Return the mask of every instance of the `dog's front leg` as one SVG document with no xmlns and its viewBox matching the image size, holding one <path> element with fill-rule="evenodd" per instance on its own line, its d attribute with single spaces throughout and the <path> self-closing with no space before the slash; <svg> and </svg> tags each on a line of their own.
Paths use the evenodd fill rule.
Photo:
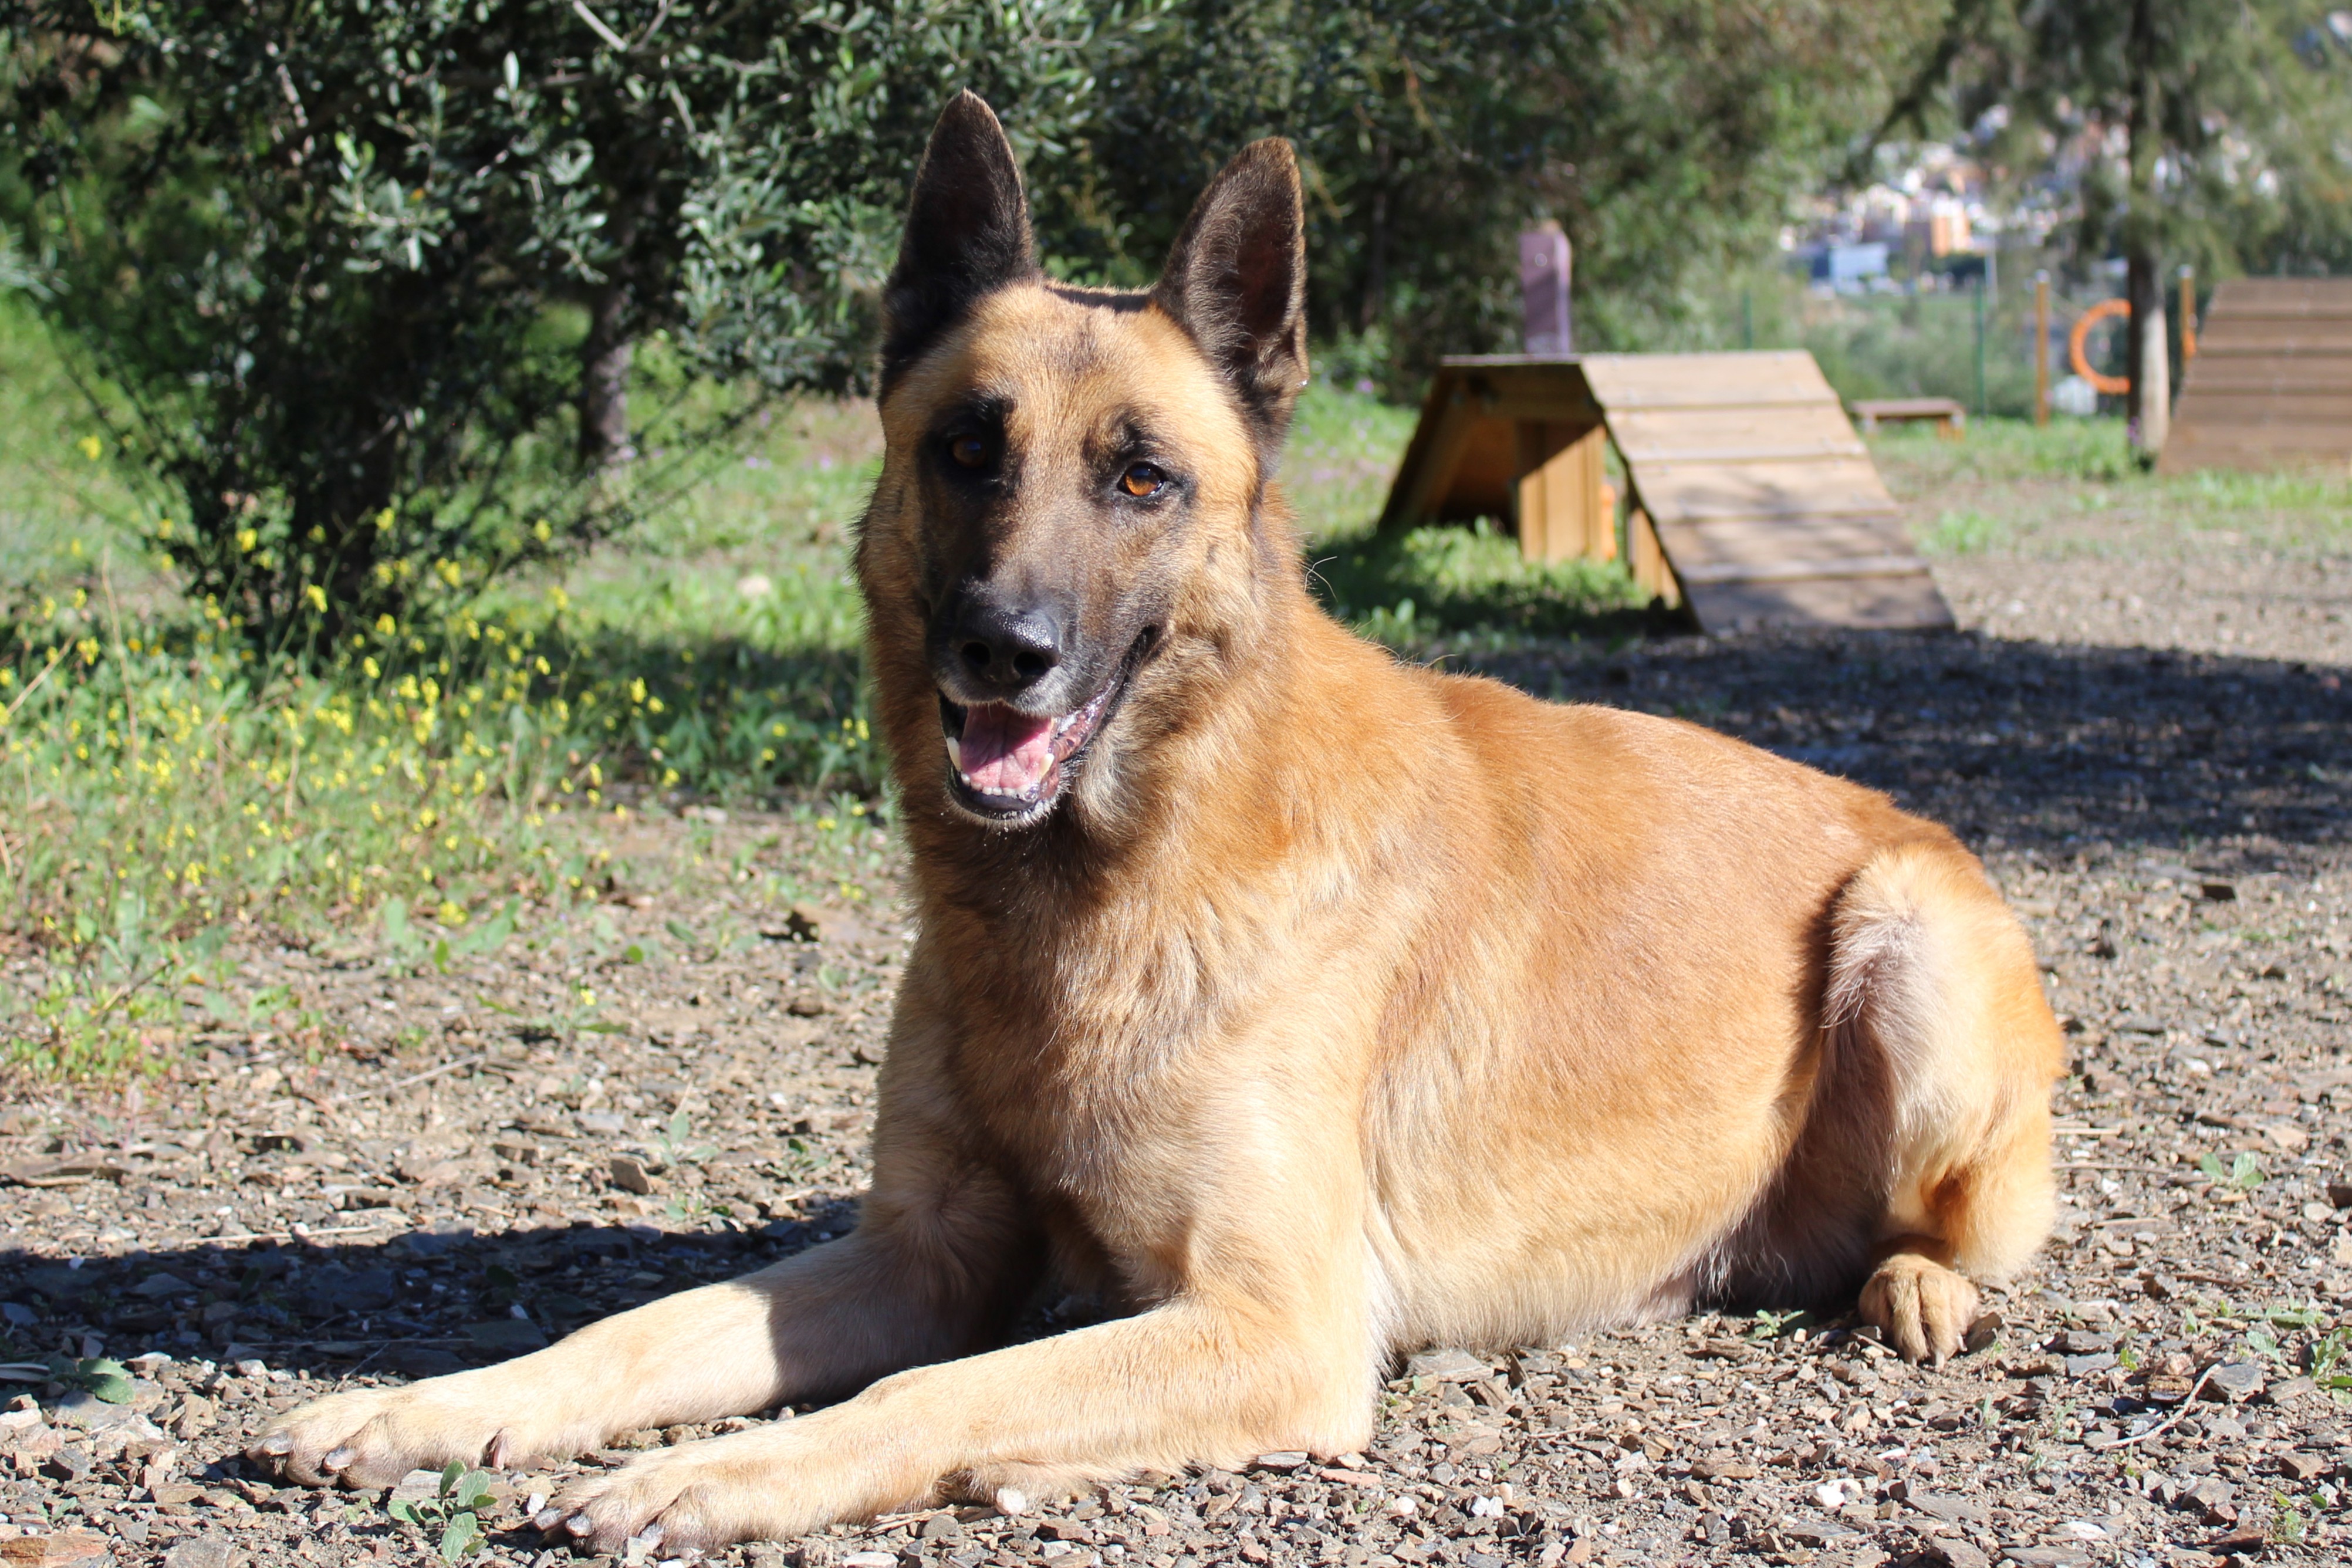
<svg viewBox="0 0 2352 1568">
<path fill-rule="evenodd" d="M 1339 1290 L 1309 1308 L 1189 1296 L 1130 1318 L 887 1378 L 851 1401 L 798 1419 L 664 1451 L 569 1489 L 536 1522 L 598 1551 L 617 1551 L 631 1536 L 654 1535 L 665 1552 L 801 1534 L 831 1522 L 955 1496 L 1000 1499 L 1006 1488 L 1034 1496 L 1192 1461 L 1236 1467 L 1260 1452 L 1297 1448 L 1325 1455 L 1353 1450 L 1370 1440 L 1375 1356 L 1360 1300 L 1338 1300 Z"/>
<path fill-rule="evenodd" d="M 622 1431 L 754 1413 L 788 1400 L 845 1393 L 908 1365 L 963 1353 L 986 1340 L 1029 1282 L 1035 1249 L 1003 1184 L 923 1138 L 878 1139 L 876 1187 L 857 1232 L 737 1280 L 688 1291 L 586 1327 L 548 1349 L 499 1365 L 400 1387 L 340 1394 L 294 1411 L 269 1426 L 247 1453 L 309 1484 L 388 1485 L 411 1469 L 457 1461 L 501 1466 L 586 1451 Z"/>
</svg>

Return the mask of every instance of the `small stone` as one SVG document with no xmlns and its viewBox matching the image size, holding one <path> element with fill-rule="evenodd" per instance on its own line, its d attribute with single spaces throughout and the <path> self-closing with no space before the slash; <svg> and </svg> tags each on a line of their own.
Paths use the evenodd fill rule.
<svg viewBox="0 0 2352 1568">
<path fill-rule="evenodd" d="M 898 1561 L 895 1553 L 877 1551 L 865 1551 L 846 1554 L 841 1560 L 841 1568 L 898 1568 Z"/>
<path fill-rule="evenodd" d="M 2068 1355 L 2063 1358 L 2064 1370 L 2069 1377 L 2081 1378 L 2114 1368 L 2118 1364 L 2117 1357 L 2111 1352 L 2082 1355 Z"/>
<path fill-rule="evenodd" d="M 149 1276 L 131 1288 L 129 1294 L 150 1299 L 195 1293 L 195 1288 L 179 1277 L 167 1272 L 159 1272 Z"/>
<path fill-rule="evenodd" d="M 1307 1464 L 1310 1456 L 1304 1451 L 1278 1451 L 1259 1455 L 1255 1461 L 1255 1468 L 1285 1473 L 1299 1469 Z"/>
<path fill-rule="evenodd" d="M 43 1534 L 0 1541 L 0 1563 L 9 1568 L 96 1568 L 108 1560 L 111 1546 L 105 1538 L 87 1530 L 68 1529 Z"/>
<path fill-rule="evenodd" d="M 962 1526 L 951 1513 L 941 1512 L 933 1515 L 925 1521 L 919 1532 L 922 1539 L 932 1541 L 950 1541 L 960 1540 L 963 1533 Z"/>
<path fill-rule="evenodd" d="M 1700 1459 L 1693 1462 L 1691 1469 L 1694 1476 L 1703 1480 L 1734 1480 L 1755 1479 L 1760 1473 L 1759 1468 L 1754 1464 L 1729 1460 Z"/>
<path fill-rule="evenodd" d="M 1903 1500 L 1912 1508 L 1947 1523 L 1970 1523 L 1981 1525 L 1990 1522 L 1990 1508 L 1982 1500 L 1928 1491 L 1911 1487 Z"/>
<path fill-rule="evenodd" d="M 1457 1348 L 1441 1348 L 1424 1351 L 1412 1356 L 1406 1363 L 1405 1375 L 1412 1378 L 1430 1378 L 1444 1382 L 1469 1382 L 1488 1377 L 1492 1370 L 1485 1361 Z"/>
<path fill-rule="evenodd" d="M 2303 1129 L 2290 1123 L 2273 1123 L 2263 1128 L 2263 1136 L 2275 1147 L 2286 1154 L 2299 1153 L 2308 1146 L 2310 1141 L 2309 1134 Z"/>
<path fill-rule="evenodd" d="M 2114 1351 L 2117 1337 L 2112 1333 L 2078 1330 L 2065 1331 L 2053 1348 L 2070 1355 L 2090 1355 Z"/>
<path fill-rule="evenodd" d="M 1955 1538 L 1940 1538 L 1928 1541 L 1922 1555 L 1930 1563 L 1941 1564 L 1941 1568 L 1990 1568 L 1989 1559 L 1983 1552 L 1969 1542 Z"/>
<path fill-rule="evenodd" d="M 2308 1482 L 2321 1478 L 2334 1468 L 2334 1462 L 2326 1456 L 2302 1451 L 2291 1451 L 2280 1457 L 2279 1465 L 2282 1473 L 2299 1482 Z"/>
<path fill-rule="evenodd" d="M 2352 1209 L 2352 1182 L 2331 1182 L 2326 1184 L 2326 1192 L 2329 1203 L 2337 1210 Z"/>
<path fill-rule="evenodd" d="M 406 1473 L 394 1488 L 387 1500 L 415 1501 L 430 1500 L 437 1498 L 442 1471 L 418 1468 Z"/>
<path fill-rule="evenodd" d="M 2238 1403 L 2251 1399 L 2263 1392 L 2265 1374 L 2261 1365 L 2251 1361 L 2219 1364 L 2207 1374 L 2205 1397 Z"/>
<path fill-rule="evenodd" d="M 2005 1321 L 2000 1312 L 1984 1312 L 1972 1321 L 1966 1333 L 1964 1347 L 1966 1353 L 1979 1353 L 1990 1348 L 1999 1340 L 2005 1326 Z"/>
<path fill-rule="evenodd" d="M 240 1568 L 246 1561 L 246 1554 L 233 1541 L 216 1536 L 184 1541 L 176 1544 L 163 1556 L 163 1568 Z"/>
<path fill-rule="evenodd" d="M 43 1474 L 61 1481 L 71 1483 L 87 1479 L 95 1468 L 95 1458 L 87 1447 L 75 1444 L 61 1446 L 41 1468 Z"/>
<path fill-rule="evenodd" d="M 2227 880 L 2207 879 L 2200 884 L 2201 896 L 2208 901 L 2234 901 L 2238 897 L 2238 890 L 2234 884 Z"/>
<path fill-rule="evenodd" d="M 636 1157 L 626 1155 L 614 1155 L 609 1161 L 609 1173 L 613 1185 L 624 1191 L 639 1195 L 652 1195 L 656 1190 L 655 1181 L 645 1163 Z"/>
</svg>

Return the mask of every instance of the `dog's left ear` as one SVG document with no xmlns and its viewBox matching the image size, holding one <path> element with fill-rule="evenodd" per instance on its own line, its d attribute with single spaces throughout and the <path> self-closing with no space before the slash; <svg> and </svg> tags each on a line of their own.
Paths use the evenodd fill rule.
<svg viewBox="0 0 2352 1568">
<path fill-rule="evenodd" d="M 1222 170 L 1194 205 L 1151 298 L 1181 323 L 1236 390 L 1256 423 L 1265 447 L 1279 443 L 1307 374 L 1305 305 L 1306 258 L 1300 181 L 1293 151 L 1286 141 L 1271 137 L 1248 145 Z"/>
</svg>

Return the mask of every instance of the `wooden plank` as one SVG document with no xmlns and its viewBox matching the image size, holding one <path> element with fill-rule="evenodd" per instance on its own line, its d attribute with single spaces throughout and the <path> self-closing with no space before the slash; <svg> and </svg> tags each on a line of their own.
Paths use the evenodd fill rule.
<svg viewBox="0 0 2352 1568">
<path fill-rule="evenodd" d="M 1776 354 L 1594 356 L 1583 367 L 1596 399 L 1614 418 L 1634 411 L 1674 409 L 1780 408 L 1817 405 L 1839 409 L 1838 398 L 1806 354 Z M 1624 363 L 1653 359 L 1677 362 L 1671 364 Z"/>
<path fill-rule="evenodd" d="M 1866 456 L 1867 450 L 1842 409 L 1829 402 L 1759 408 L 1750 405 L 1719 408 L 1609 410 L 1609 428 L 1621 452 L 1630 459 L 1647 462 L 1684 460 L 1692 454 L 1783 448 L 1832 455 Z"/>
<path fill-rule="evenodd" d="M 2352 279 L 2232 279 L 2218 285 L 2208 306 L 2208 315 L 2224 312 L 2233 315 L 2312 314 L 2352 314 Z"/>
<path fill-rule="evenodd" d="M 2335 424 L 2291 424 L 2283 422 L 2256 425 L 2231 425 L 2220 426 L 2194 424 L 2179 426 L 2185 445 L 2210 447 L 2234 447 L 2248 451 L 2352 452 L 2352 426 Z"/>
<path fill-rule="evenodd" d="M 1750 630 L 1773 626 L 1807 625 L 1882 629 L 1949 629 L 1955 623 L 1930 574 L 1919 572 L 1895 576 L 1820 578 L 1771 582 L 1688 584 L 1685 589 L 1692 610 L 1707 631 L 1717 634 Z"/>
<path fill-rule="evenodd" d="M 1673 609 L 1684 602 L 1680 586 L 1647 512 L 1636 503 L 1628 516 L 1628 565 L 1637 588 Z"/>
<path fill-rule="evenodd" d="M 2342 423 L 2352 426 L 2352 384 L 2337 389 L 2307 390 L 2297 388 L 2285 391 L 2200 388 L 2193 395 L 2185 393 L 2175 409 L 2175 423 L 2186 421 L 2209 426 L 2257 426 L 2273 423 L 2327 424 Z"/>
<path fill-rule="evenodd" d="M 1637 464 L 1644 502 L 1660 523 L 1709 517 L 1781 516 L 1894 511 L 1896 504 L 1867 458 L 1825 458 L 1811 462 L 1670 466 L 1654 473 Z"/>
<path fill-rule="evenodd" d="M 2253 352 L 2352 352 L 2352 315 L 2341 318 L 2277 317 L 2249 319 L 2240 317 L 2209 318 L 2210 327 L 2199 334 L 2199 350 L 2228 355 Z"/>
<path fill-rule="evenodd" d="M 1736 520 L 1663 525 L 1660 532 L 1677 566 L 1762 564 L 1782 560 L 1818 563 L 1911 553 L 1911 545 L 1897 519 L 1885 516 L 1862 519 Z"/>
<path fill-rule="evenodd" d="M 1826 560 L 1786 560 L 1750 563 L 1696 563 L 1675 557 L 1675 574 L 1685 584 L 1779 583 L 1800 580 L 1901 576 L 1927 572 L 1927 563 L 1914 552 Z"/>
<path fill-rule="evenodd" d="M 1379 527 L 1407 526 L 1427 515 L 1444 493 L 1444 486 L 1459 459 L 1461 446 L 1475 416 L 1456 394 L 1456 377 L 1441 368 L 1424 399 L 1423 410 L 1381 517 Z"/>
<path fill-rule="evenodd" d="M 1507 521 L 1514 514 L 1518 468 L 1517 423 L 1475 416 L 1466 421 L 1444 491 L 1421 521 L 1465 521 L 1484 516 Z"/>
<path fill-rule="evenodd" d="M 1598 427 L 1584 428 L 1556 424 L 1519 426 L 1519 478 L 1517 481 L 1517 526 L 1523 558 L 1531 561 L 1556 562 L 1582 558 L 1607 560 L 1616 556 L 1614 519 L 1604 503 L 1606 431 Z"/>
</svg>

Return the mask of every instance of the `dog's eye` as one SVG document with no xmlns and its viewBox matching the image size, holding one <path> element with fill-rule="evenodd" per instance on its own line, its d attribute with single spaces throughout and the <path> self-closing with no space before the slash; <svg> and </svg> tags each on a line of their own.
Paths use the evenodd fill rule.
<svg viewBox="0 0 2352 1568">
<path fill-rule="evenodd" d="M 1160 491 L 1168 482 L 1167 475 L 1154 465 L 1147 462 L 1135 462 L 1127 468 L 1118 480 L 1120 488 L 1132 498 L 1147 498 Z"/>
<path fill-rule="evenodd" d="M 965 468 L 976 469 L 986 466 L 990 457 L 990 445 L 985 438 L 978 435 L 964 435 L 953 438 L 949 445 L 950 455 L 954 462 Z"/>
</svg>

